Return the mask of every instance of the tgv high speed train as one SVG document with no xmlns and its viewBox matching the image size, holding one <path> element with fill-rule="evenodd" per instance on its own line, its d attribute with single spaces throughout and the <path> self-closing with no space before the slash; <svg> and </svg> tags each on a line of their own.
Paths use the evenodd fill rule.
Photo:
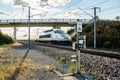
<svg viewBox="0 0 120 80">
<path fill-rule="evenodd" d="M 71 43 L 71 37 L 62 30 L 60 29 L 50 29 L 52 30 L 48 30 L 43 32 L 38 35 L 38 40 L 41 42 L 51 42 L 55 44 L 59 44 L 63 43 L 66 44 L 67 43 Z"/>
</svg>

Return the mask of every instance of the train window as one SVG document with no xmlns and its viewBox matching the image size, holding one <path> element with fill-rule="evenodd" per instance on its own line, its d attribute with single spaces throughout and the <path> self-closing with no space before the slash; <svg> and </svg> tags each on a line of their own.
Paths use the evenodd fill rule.
<svg viewBox="0 0 120 80">
<path fill-rule="evenodd" d="M 50 32 L 54 30 L 46 30 L 48 31 L 43 31 L 46 32 Z"/>
<path fill-rule="evenodd" d="M 52 36 L 49 34 L 47 35 L 42 35 L 38 37 L 40 38 L 50 38 Z"/>
<path fill-rule="evenodd" d="M 65 32 L 61 30 L 56 30 L 55 33 L 64 34 L 65 34 Z"/>
<path fill-rule="evenodd" d="M 57 33 L 57 31 L 53 31 L 56 33 Z"/>
</svg>

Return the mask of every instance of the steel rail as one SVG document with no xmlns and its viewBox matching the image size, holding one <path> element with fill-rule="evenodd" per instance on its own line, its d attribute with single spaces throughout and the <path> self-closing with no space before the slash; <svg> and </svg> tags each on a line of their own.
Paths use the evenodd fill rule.
<svg viewBox="0 0 120 80">
<path fill-rule="evenodd" d="M 104 50 L 106 49 L 97 49 L 87 48 L 85 49 L 81 49 L 81 51 L 82 53 L 95 55 L 107 57 L 120 59 L 120 51 L 118 50 L 114 50 L 116 51 L 112 50 L 106 50 L 108 49 Z M 71 51 L 76 51 L 72 49 L 72 46 L 58 45 L 50 44 L 46 43 L 48 44 L 44 43 L 41 43 L 32 41 L 31 43 L 31 47 L 32 45 L 39 46 L 44 46 L 57 48 Z M 21 42 L 21 43 L 26 45 L 27 43 L 27 41 L 23 42 L 24 41 L 18 41 Z"/>
</svg>

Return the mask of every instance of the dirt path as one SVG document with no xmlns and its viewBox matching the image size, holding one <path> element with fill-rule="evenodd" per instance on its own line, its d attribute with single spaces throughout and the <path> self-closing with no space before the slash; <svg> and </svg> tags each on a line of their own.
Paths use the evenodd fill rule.
<svg viewBox="0 0 120 80">
<path fill-rule="evenodd" d="M 28 54 L 25 59 L 27 59 L 22 63 L 24 66 L 23 70 L 20 70 L 20 71 L 17 76 L 14 80 L 61 80 L 61 78 L 56 75 L 58 74 L 53 73 L 53 71 L 51 70 L 62 67 L 62 64 L 58 61 L 57 61 L 54 59 L 44 55 L 39 52 L 34 50 L 30 50 Z M 14 59 L 21 59 L 22 61 L 23 56 L 24 56 L 27 50 L 28 49 L 24 46 L 17 46 L 19 47 L 15 47 L 11 49 L 4 51 L 5 55 L 11 56 L 9 55 L 13 54 L 14 55 Z"/>
</svg>

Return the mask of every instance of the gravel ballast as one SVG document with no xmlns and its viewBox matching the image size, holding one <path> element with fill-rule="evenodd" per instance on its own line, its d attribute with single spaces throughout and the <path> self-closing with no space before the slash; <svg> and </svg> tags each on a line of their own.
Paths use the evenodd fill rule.
<svg viewBox="0 0 120 80">
<path fill-rule="evenodd" d="M 120 60 L 118 59 L 106 57 L 94 55 L 89 54 L 85 53 L 81 53 L 80 58 L 81 56 L 81 61 L 80 61 L 83 68 L 84 66 L 84 71 L 81 71 L 87 74 L 95 76 L 95 80 L 103 80 L 101 79 L 106 80 L 120 80 Z M 71 57 L 70 56 L 74 54 L 76 54 L 76 52 L 72 51 L 64 50 L 56 48 L 47 47 L 43 46 L 40 46 L 35 48 L 39 51 L 46 52 L 48 53 L 46 54 L 55 58 L 60 59 L 60 57 L 65 57 L 66 61 L 64 62 L 68 64 L 71 59 Z"/>
</svg>

